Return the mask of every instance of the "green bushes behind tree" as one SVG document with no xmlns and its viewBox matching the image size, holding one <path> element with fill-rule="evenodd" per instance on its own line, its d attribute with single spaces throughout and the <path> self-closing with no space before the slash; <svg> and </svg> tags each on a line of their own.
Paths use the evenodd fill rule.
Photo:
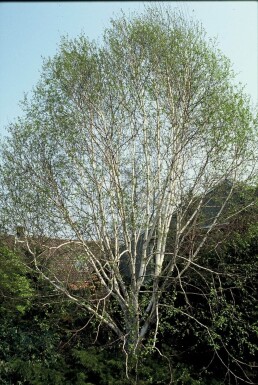
<svg viewBox="0 0 258 385">
<path fill-rule="evenodd" d="M 157 349 L 145 348 L 140 358 L 135 383 L 142 385 L 172 384 L 179 385 L 198 385 L 243 384 L 243 380 L 236 380 L 234 375 L 253 382 L 257 376 L 257 366 L 255 369 L 255 356 L 257 352 L 258 310 L 255 298 L 257 291 L 257 270 L 258 242 L 257 207 L 252 206 L 230 222 L 227 228 L 219 234 L 214 235 L 214 247 L 202 252 L 203 266 L 207 269 L 201 277 L 194 269 L 186 278 L 185 287 L 187 292 L 181 292 L 179 286 L 176 294 L 167 290 L 166 301 L 161 309 L 161 330 L 158 336 Z M 126 378 L 125 357 L 117 347 L 122 344 L 103 326 L 92 322 L 80 307 L 61 297 L 26 266 L 22 257 L 1 246 L 0 251 L 0 385 L 47 385 L 107 385 L 132 384 Z M 245 362 L 245 374 L 238 362 Z M 211 271 L 219 271 L 220 275 L 214 275 Z M 223 240 L 218 246 L 218 236 Z M 223 364 L 227 360 L 227 369 Z"/>
</svg>

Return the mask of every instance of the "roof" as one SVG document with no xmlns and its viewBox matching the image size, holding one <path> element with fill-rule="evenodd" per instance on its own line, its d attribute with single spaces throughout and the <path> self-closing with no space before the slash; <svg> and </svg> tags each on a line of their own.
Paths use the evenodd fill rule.
<svg viewBox="0 0 258 385">
<path fill-rule="evenodd" d="M 96 258 L 101 258 L 102 253 L 99 242 L 89 241 L 84 244 L 81 242 L 74 240 L 46 238 L 31 238 L 33 237 L 26 238 L 21 236 L 7 235 L 2 234 L 0 237 L 0 244 L 7 247 L 11 250 L 20 253 L 26 258 L 28 263 L 33 263 L 32 258 L 32 253 L 28 250 L 31 250 L 37 257 L 37 263 L 41 271 L 47 273 L 48 276 L 74 289 L 90 288 L 96 284 L 96 276 L 94 273 L 93 268 L 89 260 L 91 252 Z"/>
</svg>

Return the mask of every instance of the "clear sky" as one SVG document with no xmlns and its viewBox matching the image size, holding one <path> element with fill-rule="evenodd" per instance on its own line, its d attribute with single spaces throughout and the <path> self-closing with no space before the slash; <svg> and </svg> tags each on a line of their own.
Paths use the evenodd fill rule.
<svg viewBox="0 0 258 385">
<path fill-rule="evenodd" d="M 91 39 L 101 38 L 104 28 L 109 26 L 109 21 L 112 16 L 119 15 L 121 9 L 126 13 L 133 11 L 143 11 L 145 2 L 134 1 L 98 2 L 93 1 L 89 2 L 0 2 L 0 50 L 1 54 L 0 67 L 0 134 L 6 135 L 5 127 L 8 123 L 14 121 L 17 116 L 22 114 L 19 104 L 25 92 L 29 92 L 39 79 L 42 63 L 42 57 L 54 56 L 61 36 L 66 35 L 72 38 L 77 36 L 82 32 Z M 177 7 L 184 11 L 187 17 L 193 17 L 201 21 L 209 37 L 217 37 L 219 46 L 226 56 L 230 58 L 234 69 L 238 74 L 237 80 L 246 85 L 246 91 L 251 97 L 253 103 L 257 105 L 258 73 L 258 1 L 170 1 L 171 7 Z"/>
</svg>

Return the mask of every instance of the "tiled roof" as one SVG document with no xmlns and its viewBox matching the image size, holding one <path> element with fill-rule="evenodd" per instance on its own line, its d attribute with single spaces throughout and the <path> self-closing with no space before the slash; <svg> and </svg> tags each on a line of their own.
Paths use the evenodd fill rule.
<svg viewBox="0 0 258 385">
<path fill-rule="evenodd" d="M 92 288 L 96 283 L 96 276 L 93 272 L 93 268 L 89 261 L 89 254 L 87 250 L 97 258 L 100 258 L 102 254 L 99 244 L 96 242 L 85 242 L 86 247 L 80 242 L 74 240 L 70 240 L 47 238 L 28 238 L 18 237 L 20 238 L 10 235 L 0 235 L 0 244 L 27 257 L 30 261 L 30 256 L 29 247 L 37 256 L 37 261 L 42 271 L 47 273 L 47 275 L 65 284 L 73 289 Z"/>
</svg>

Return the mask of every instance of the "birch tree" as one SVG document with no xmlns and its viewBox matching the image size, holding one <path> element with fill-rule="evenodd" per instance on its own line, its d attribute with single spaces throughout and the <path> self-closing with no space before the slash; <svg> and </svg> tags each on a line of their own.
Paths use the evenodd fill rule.
<svg viewBox="0 0 258 385">
<path fill-rule="evenodd" d="M 142 14 L 112 20 L 110 28 L 106 30 L 101 43 L 90 42 L 84 35 L 72 40 L 64 37 L 55 56 L 44 61 L 41 78 L 34 90 L 32 99 L 23 101 L 25 116 L 9 127 L 10 135 L 2 149 L 2 181 L 5 203 L 3 208 L 12 226 L 18 223 L 24 227 L 27 235 L 26 242 L 34 261 L 34 267 L 61 292 L 78 303 L 116 334 L 128 358 L 136 357 L 150 339 L 154 349 L 160 325 L 160 307 L 165 296 L 171 295 L 193 265 L 202 273 L 202 267 L 198 262 L 200 253 L 217 227 L 226 220 L 224 213 L 239 182 L 250 181 L 255 172 L 255 146 L 257 122 L 251 109 L 249 100 L 240 86 L 235 85 L 230 62 L 220 51 L 212 40 L 207 40 L 202 25 L 168 9 L 151 7 Z M 85 263 L 90 265 L 98 279 L 102 295 L 97 301 L 70 290 L 66 284 L 40 269 L 37 254 L 30 245 L 31 240 L 43 235 L 45 237 L 72 240 L 84 248 Z M 208 217 L 205 213 L 212 201 L 207 197 L 226 181 L 230 181 L 221 201 Z M 96 243 L 102 252 L 96 256 L 89 246 L 89 241 Z"/>
</svg>

